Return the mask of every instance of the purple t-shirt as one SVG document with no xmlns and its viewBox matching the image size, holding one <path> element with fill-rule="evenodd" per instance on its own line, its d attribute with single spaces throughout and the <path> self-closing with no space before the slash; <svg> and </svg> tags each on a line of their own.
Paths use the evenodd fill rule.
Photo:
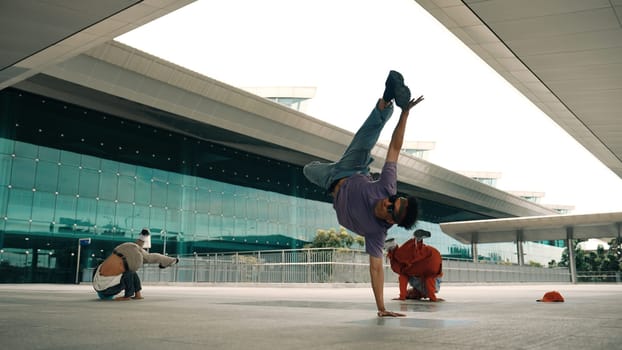
<svg viewBox="0 0 622 350">
<path fill-rule="evenodd" d="M 374 214 L 374 207 L 379 200 L 386 198 L 397 193 L 397 175 L 396 162 L 386 162 L 383 168 L 379 180 L 375 181 L 368 175 L 356 174 L 349 177 L 341 185 L 333 203 L 339 224 L 365 238 L 365 247 L 368 254 L 375 257 L 382 257 L 384 243 L 388 230 L 392 225 L 381 219 L 376 218 Z"/>
</svg>

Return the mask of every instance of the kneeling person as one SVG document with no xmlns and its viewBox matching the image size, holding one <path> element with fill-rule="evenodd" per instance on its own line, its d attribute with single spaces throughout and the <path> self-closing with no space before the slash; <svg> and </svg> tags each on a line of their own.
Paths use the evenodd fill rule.
<svg viewBox="0 0 622 350">
<path fill-rule="evenodd" d="M 405 242 L 403 245 L 399 246 L 389 240 L 387 244 L 387 257 L 389 258 L 392 270 L 399 275 L 399 300 L 412 299 L 428 299 L 431 301 L 441 301 L 436 296 L 440 289 L 440 283 L 443 275 L 442 268 L 442 258 L 440 252 L 435 248 L 423 243 L 423 238 L 430 237 L 430 232 L 423 230 L 416 230 L 413 238 Z M 409 283 L 413 288 L 407 289 Z"/>
<path fill-rule="evenodd" d="M 141 291 L 142 287 L 137 271 L 142 265 L 148 263 L 159 264 L 159 268 L 166 268 L 178 262 L 177 258 L 170 257 L 156 253 L 149 253 L 143 249 L 143 244 L 149 238 L 150 232 L 144 228 L 136 242 L 129 242 L 123 243 L 114 248 L 113 253 L 100 264 L 96 269 L 93 276 L 93 286 L 100 299 L 111 300 L 119 300 L 142 299 Z M 124 296 L 114 297 L 122 291 L 124 291 Z"/>
</svg>

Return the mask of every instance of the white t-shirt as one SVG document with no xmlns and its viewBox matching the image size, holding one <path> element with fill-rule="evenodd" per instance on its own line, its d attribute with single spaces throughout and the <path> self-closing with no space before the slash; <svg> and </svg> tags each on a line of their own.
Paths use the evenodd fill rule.
<svg viewBox="0 0 622 350">
<path fill-rule="evenodd" d="M 108 288 L 119 284 L 122 276 L 122 274 L 111 276 L 101 276 L 100 271 L 101 265 L 98 265 L 97 269 L 93 278 L 93 286 L 96 291 L 102 291 Z"/>
</svg>

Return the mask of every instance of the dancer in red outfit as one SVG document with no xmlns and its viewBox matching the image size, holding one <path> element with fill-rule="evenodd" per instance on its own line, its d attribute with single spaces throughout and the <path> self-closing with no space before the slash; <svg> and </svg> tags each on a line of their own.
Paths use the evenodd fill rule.
<svg viewBox="0 0 622 350">
<path fill-rule="evenodd" d="M 439 251 L 433 247 L 423 243 L 423 238 L 431 236 L 429 232 L 424 230 L 417 230 L 414 235 L 415 237 L 407 241 L 401 246 L 394 245 L 387 247 L 388 252 L 387 256 L 390 260 L 392 270 L 399 275 L 399 285 L 400 291 L 399 300 L 412 299 L 422 299 L 427 298 L 431 301 L 438 301 L 443 300 L 436 297 L 436 293 L 439 291 L 441 279 L 443 275 L 442 268 L 442 258 Z M 413 288 L 407 289 L 409 282 Z"/>
</svg>

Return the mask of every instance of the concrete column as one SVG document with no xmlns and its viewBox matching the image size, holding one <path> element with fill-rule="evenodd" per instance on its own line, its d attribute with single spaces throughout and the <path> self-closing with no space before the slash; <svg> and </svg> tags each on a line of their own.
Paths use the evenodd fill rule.
<svg viewBox="0 0 622 350">
<path fill-rule="evenodd" d="M 576 284 L 577 282 L 577 276 L 575 258 L 574 254 L 573 233 L 573 227 L 567 227 L 566 230 L 567 236 L 567 240 L 568 254 L 571 282 L 571 283 Z"/>
<path fill-rule="evenodd" d="M 471 237 L 471 242 L 472 258 L 474 263 L 478 263 L 478 254 L 477 247 L 478 235 L 477 233 L 473 233 Z"/>
<path fill-rule="evenodd" d="M 523 231 L 521 230 L 517 230 L 516 236 L 517 256 L 518 265 L 520 266 L 524 266 L 524 259 L 523 238 Z"/>
</svg>

